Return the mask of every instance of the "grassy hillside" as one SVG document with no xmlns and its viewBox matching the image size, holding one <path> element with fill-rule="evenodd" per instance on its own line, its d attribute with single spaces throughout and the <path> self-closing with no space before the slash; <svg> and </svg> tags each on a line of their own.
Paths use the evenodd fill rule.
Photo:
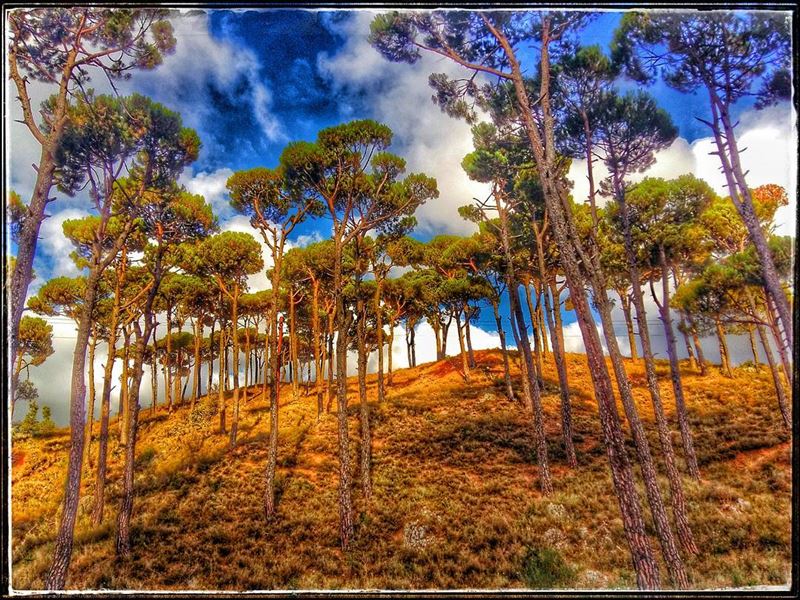
<svg viewBox="0 0 800 600">
<path fill-rule="evenodd" d="M 561 451 L 557 379 L 553 363 L 546 364 L 545 411 L 555 493 L 544 499 L 539 492 L 530 414 L 502 396 L 502 365 L 499 351 L 477 352 L 478 367 L 469 386 L 460 375 L 458 357 L 397 372 L 385 405 L 372 404 L 374 447 L 374 488 L 371 506 L 363 505 L 355 472 L 356 535 L 352 549 L 343 553 L 338 540 L 336 417 L 328 413 L 317 423 L 312 395 L 292 401 L 290 389 L 283 389 L 279 448 L 278 517 L 267 524 L 262 506 L 270 411 L 260 394 L 243 407 L 239 446 L 229 451 L 227 437 L 216 433 L 217 420 L 202 402 L 192 415 L 187 406 L 171 414 L 142 410 L 133 525 L 133 557 L 127 565 L 116 564 L 114 553 L 114 532 L 123 454 L 116 447 L 116 422 L 112 423 L 111 459 L 106 520 L 99 528 L 88 524 L 93 478 L 85 478 L 86 499 L 81 502 L 68 588 L 198 589 L 341 588 L 633 588 L 635 583 L 599 431 L 599 424 L 584 355 L 568 355 L 579 468 L 570 471 Z M 699 484 L 684 478 L 690 520 L 701 555 L 686 558 L 692 584 L 696 588 L 781 584 L 789 581 L 791 472 L 789 434 L 783 431 L 767 370 L 737 369 L 734 380 L 718 377 L 714 369 L 704 378 L 686 370 L 684 380 L 703 481 Z M 46 438 L 14 441 L 12 474 L 13 584 L 16 589 L 40 588 L 51 556 L 67 460 L 67 431 Z M 642 364 L 627 363 L 634 391 L 656 455 L 657 442 Z M 351 450 L 355 470 L 358 447 L 357 385 L 351 385 Z M 666 407 L 673 406 L 667 363 L 658 366 Z M 376 376 L 371 376 L 367 390 L 374 402 Z M 671 409 L 677 454 L 681 448 Z"/>
</svg>

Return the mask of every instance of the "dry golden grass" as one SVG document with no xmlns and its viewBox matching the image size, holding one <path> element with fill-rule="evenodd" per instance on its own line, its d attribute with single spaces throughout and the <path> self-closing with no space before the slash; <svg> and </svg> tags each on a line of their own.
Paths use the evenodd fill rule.
<svg viewBox="0 0 800 600">
<path fill-rule="evenodd" d="M 458 357 L 396 372 L 385 405 L 376 404 L 374 375 L 369 378 L 374 444 L 374 495 L 369 507 L 361 499 L 358 468 L 357 385 L 350 385 L 350 426 L 356 530 L 353 547 L 343 553 L 338 538 L 336 416 L 328 413 L 317 423 L 313 394 L 293 401 L 287 385 L 283 388 L 277 484 L 278 515 L 267 523 L 262 504 L 270 413 L 259 394 L 242 408 L 239 445 L 230 451 L 227 437 L 216 433 L 218 417 L 199 418 L 183 406 L 170 415 L 142 409 L 133 524 L 133 555 L 125 565 L 114 560 L 114 536 L 122 456 L 116 444 L 116 422 L 112 423 L 107 512 L 101 527 L 88 523 L 94 477 L 85 480 L 68 587 L 78 589 L 370 589 L 567 587 L 572 588 L 632 588 L 635 584 L 602 445 L 588 370 L 583 355 L 568 355 L 578 469 L 567 468 L 561 446 L 557 379 L 551 359 L 545 364 L 546 393 L 544 400 L 555 493 L 546 499 L 539 492 L 529 413 L 502 396 L 502 365 L 498 351 L 477 352 L 478 365 L 468 386 L 461 376 Z M 701 555 L 686 558 L 693 588 L 708 588 L 787 583 L 791 564 L 790 533 L 791 468 L 789 434 L 783 431 L 768 373 L 742 369 L 730 380 L 712 373 L 702 378 L 686 369 L 684 384 L 703 480 L 698 484 L 684 477 L 690 519 Z M 14 441 L 12 484 L 13 585 L 17 589 L 40 589 L 50 559 L 66 469 L 67 431 L 61 431 L 47 439 Z M 626 362 L 655 454 L 658 447 L 642 364 Z M 674 422 L 667 363 L 658 365 L 664 401 Z M 675 448 L 680 457 L 680 441 L 673 421 Z"/>
</svg>

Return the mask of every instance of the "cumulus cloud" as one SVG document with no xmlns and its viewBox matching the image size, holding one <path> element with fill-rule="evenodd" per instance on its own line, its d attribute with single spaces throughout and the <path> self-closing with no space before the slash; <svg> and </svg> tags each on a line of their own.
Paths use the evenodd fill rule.
<svg viewBox="0 0 800 600">
<path fill-rule="evenodd" d="M 789 195 L 789 205 L 780 209 L 776 215 L 777 233 L 784 235 L 795 235 L 796 192 L 797 186 L 797 152 L 796 113 L 789 104 L 781 104 L 762 111 L 750 110 L 742 115 L 737 135 L 738 148 L 745 150 L 741 153 L 742 166 L 747 173 L 748 185 L 753 188 L 768 183 L 782 185 Z M 720 162 L 718 157 L 709 153 L 716 151 L 713 137 L 703 137 L 689 143 L 685 138 L 677 138 L 670 147 L 656 154 L 654 163 L 646 172 L 634 174 L 630 179 L 635 182 L 647 177 L 673 178 L 690 173 L 704 180 L 720 195 L 728 196 L 725 178 L 720 171 Z M 577 203 L 588 201 L 589 188 L 586 173 L 586 161 L 577 159 L 572 162 L 568 177 L 574 182 L 573 195 Z M 594 176 L 597 183 L 609 175 L 607 169 L 599 161 L 594 164 Z M 604 204 L 608 200 L 598 197 L 599 204 Z"/>
<path fill-rule="evenodd" d="M 74 277 L 81 273 L 69 255 L 75 249 L 72 243 L 64 235 L 62 228 L 64 221 L 71 219 L 79 219 L 89 215 L 88 211 L 72 208 L 61 211 L 45 219 L 40 228 L 40 235 L 39 250 L 50 258 L 49 265 L 41 258 L 41 254 L 37 251 L 37 272 L 40 279 L 61 276 Z"/>
<path fill-rule="evenodd" d="M 229 203 L 226 185 L 228 179 L 234 172 L 229 168 L 221 168 L 214 171 L 201 171 L 192 175 L 187 175 L 185 172 L 180 181 L 190 193 L 195 194 L 202 195 L 212 207 L 215 214 L 221 217 L 225 217 L 230 215 L 234 212 Z"/>
<path fill-rule="evenodd" d="M 345 38 L 345 45 L 334 55 L 321 55 L 318 61 L 319 72 L 330 78 L 334 89 L 365 100 L 369 110 L 375 118 L 388 125 L 395 132 L 393 150 L 408 160 L 408 171 L 420 171 L 437 178 L 440 196 L 419 208 L 416 213 L 420 230 L 427 233 L 470 234 L 476 230 L 475 225 L 462 219 L 457 212 L 458 207 L 472 202 L 473 197 L 484 199 L 488 194 L 488 186 L 470 181 L 461 167 L 461 160 L 472 148 L 470 128 L 466 123 L 446 116 L 431 100 L 432 91 L 428 84 L 429 73 L 444 72 L 449 75 L 463 77 L 465 72 L 452 62 L 426 55 L 415 65 L 392 63 L 384 59 L 368 42 L 369 25 L 376 12 L 360 11 L 348 19 L 328 25 Z"/>
</svg>

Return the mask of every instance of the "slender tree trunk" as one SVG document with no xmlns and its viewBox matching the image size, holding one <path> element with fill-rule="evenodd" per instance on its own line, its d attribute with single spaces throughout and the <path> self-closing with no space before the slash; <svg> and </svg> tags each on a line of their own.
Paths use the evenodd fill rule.
<svg viewBox="0 0 800 600">
<path fill-rule="evenodd" d="M 500 222 L 501 240 L 506 261 L 505 273 L 506 283 L 510 300 L 510 309 L 516 324 L 516 334 L 518 349 L 522 349 L 523 359 L 523 382 L 527 379 L 528 389 L 523 385 L 529 407 L 532 411 L 534 434 L 542 493 L 547 496 L 551 494 L 553 490 L 550 473 L 545 434 L 543 410 L 540 391 L 534 372 L 530 346 L 518 294 L 518 284 L 514 277 L 513 264 L 509 234 L 508 213 L 496 189 L 495 200 Z M 512 321 L 512 330 L 515 322 Z"/>
<path fill-rule="evenodd" d="M 491 303 L 500 340 L 504 371 L 504 380 L 507 398 L 511 401 L 515 401 L 515 397 L 510 372 L 510 367 L 505 335 L 499 310 L 499 304 L 495 299 Z"/>
<path fill-rule="evenodd" d="M 686 317 L 687 325 L 690 332 L 695 351 L 697 358 L 697 365 L 700 371 L 701 376 L 705 376 L 707 371 L 707 364 L 695 323 L 690 314 L 686 313 Z"/>
<path fill-rule="evenodd" d="M 561 409 L 562 432 L 567 460 L 569 465 L 574 468 L 578 465 L 573 440 L 572 428 L 571 407 L 569 392 L 569 384 L 562 349 L 556 332 L 552 314 L 551 300 L 543 281 L 541 290 L 544 297 L 545 311 L 548 326 L 551 331 L 551 338 L 553 346 L 553 351 L 559 382 Z M 539 230 L 538 223 L 533 223 L 536 240 L 536 251 L 539 271 L 543 274 L 547 272 L 544 257 L 543 231 Z M 555 281 L 553 277 L 550 288 L 555 288 Z"/>
<path fill-rule="evenodd" d="M 554 128 L 550 107 L 549 17 L 544 17 L 541 46 L 541 70 L 540 93 L 543 118 L 544 139 L 534 119 L 520 66 L 509 43 L 498 30 L 490 29 L 503 47 L 511 65 L 512 79 L 524 126 L 541 177 L 545 201 L 553 224 L 554 239 L 560 250 L 559 260 L 566 277 L 585 347 L 599 411 L 605 446 L 628 544 L 639 587 L 644 590 L 660 587 L 658 568 L 646 533 L 637 491 L 633 483 L 633 475 L 624 445 L 621 426 L 599 336 L 595 326 L 584 285 L 585 279 L 578 268 L 581 245 L 572 217 L 565 208 L 566 190 L 564 184 L 556 179 Z"/>
<path fill-rule="evenodd" d="M 390 328 L 388 344 L 388 367 L 387 384 L 392 386 L 393 380 L 393 346 L 394 334 L 395 322 L 394 318 L 390 318 Z"/>
<path fill-rule="evenodd" d="M 334 332 L 334 314 L 331 310 L 327 316 L 328 320 L 327 347 L 328 364 L 327 373 L 327 391 L 328 401 L 326 409 L 330 414 L 332 402 L 334 398 L 334 350 L 333 346 Z"/>
<path fill-rule="evenodd" d="M 230 447 L 234 447 L 237 441 L 238 425 L 240 405 L 239 358 L 238 325 L 238 312 L 239 286 L 237 282 L 234 286 L 232 300 L 232 328 L 233 346 L 232 350 L 233 354 L 232 359 L 234 409 L 229 441 Z"/>
<path fill-rule="evenodd" d="M 721 362 L 720 367 L 723 375 L 730 378 L 732 377 L 729 355 L 725 331 L 719 319 L 715 319 L 715 329 L 718 339 L 720 356 Z"/>
<path fill-rule="evenodd" d="M 371 473 L 371 439 L 369 406 L 367 401 L 366 382 L 367 361 L 366 342 L 366 309 L 364 301 L 360 297 L 357 301 L 357 319 L 358 371 L 360 436 L 360 467 L 362 490 L 365 502 L 369 503 L 372 494 Z M 356 283 L 357 288 L 361 285 L 358 277 Z"/>
<path fill-rule="evenodd" d="M 154 414 L 156 409 L 158 397 L 158 389 L 157 366 L 157 355 L 155 351 L 155 338 L 154 341 L 154 349 L 150 366 L 151 374 L 151 414 Z"/>
<path fill-rule="evenodd" d="M 299 399 L 299 390 L 300 374 L 298 352 L 297 327 L 296 321 L 295 308 L 296 303 L 295 298 L 295 292 L 292 288 L 289 293 L 289 313 L 290 343 L 292 382 L 292 392 L 293 400 Z"/>
<path fill-rule="evenodd" d="M 531 330 L 533 335 L 534 345 L 533 343 L 534 357 L 535 361 L 534 366 L 536 377 L 536 382 L 540 390 L 544 390 L 543 379 L 543 370 L 541 346 L 541 339 L 536 325 L 537 321 L 536 316 L 536 312 L 533 305 L 529 285 L 523 285 L 525 292 L 526 301 L 531 322 Z M 526 331 L 524 324 L 524 319 L 520 318 L 519 322 L 522 328 L 520 333 Z"/>
<path fill-rule="evenodd" d="M 214 357 L 213 338 L 215 331 L 216 319 L 211 320 L 212 321 L 208 347 L 209 355 L 206 395 L 210 396 L 213 383 L 213 367 Z"/>
<path fill-rule="evenodd" d="M 619 292 L 622 308 L 626 323 L 626 328 L 629 341 L 630 353 L 631 359 L 635 361 L 639 359 L 637 346 L 631 310 L 631 306 L 630 297 L 625 293 Z"/>
<path fill-rule="evenodd" d="M 668 267 L 664 248 L 660 245 L 659 253 L 662 275 L 662 300 L 659 306 L 662 321 L 664 326 L 670 365 L 671 380 L 676 404 L 676 411 L 686 463 L 689 473 L 694 479 L 699 480 L 699 471 L 686 407 L 677 354 L 677 345 L 672 324 L 669 293 Z"/>
<path fill-rule="evenodd" d="M 194 372 L 191 396 L 191 409 L 193 410 L 196 402 L 199 396 L 200 390 L 201 348 L 203 328 L 202 323 L 202 317 L 198 317 L 195 322 L 194 343 Z"/>
<path fill-rule="evenodd" d="M 172 309 L 168 306 L 166 310 L 166 352 L 164 360 L 165 374 L 165 387 L 166 401 L 168 413 L 172 414 L 174 401 L 173 367 L 172 350 Z"/>
<path fill-rule="evenodd" d="M 765 288 L 772 301 L 786 337 L 785 347 L 790 350 L 793 346 L 792 318 L 789 303 L 780 281 L 766 237 L 754 209 L 751 192 L 745 180 L 745 174 L 740 164 L 739 151 L 728 105 L 718 97 L 715 88 L 709 88 L 711 99 L 714 136 L 730 196 L 740 215 L 758 255 Z"/>
<path fill-rule="evenodd" d="M 84 445 L 84 455 L 82 460 L 85 468 L 89 469 L 92 467 L 91 460 L 91 444 L 93 432 L 93 420 L 96 397 L 94 364 L 95 360 L 95 353 L 97 342 L 97 328 L 96 323 L 92 323 L 92 328 L 91 339 L 89 347 L 88 369 L 89 391 L 88 397 L 89 403 L 89 407 L 87 413 L 87 421 Z"/>
<path fill-rule="evenodd" d="M 464 318 L 464 324 L 466 345 L 467 349 L 470 368 L 475 368 L 476 364 L 471 339 L 470 327 L 471 309 L 470 305 L 465 303 Z"/>
<path fill-rule="evenodd" d="M 447 356 L 447 341 L 449 330 L 449 328 L 451 325 L 453 317 L 450 313 L 447 322 L 442 322 L 442 329 L 441 352 L 442 360 Z"/>
<path fill-rule="evenodd" d="M 437 362 L 444 358 L 444 354 L 442 350 L 442 346 L 441 323 L 438 318 L 429 318 L 428 320 L 434 332 L 436 345 L 436 358 Z M 406 339 L 408 339 L 407 327 L 408 319 L 406 319 Z M 412 366 L 409 355 L 408 367 Z"/>
<path fill-rule="evenodd" d="M 336 319 L 338 327 L 336 345 L 336 363 L 338 442 L 339 468 L 339 490 L 338 490 L 341 544 L 343 549 L 348 549 L 353 533 L 353 522 L 350 483 L 350 465 L 349 440 L 347 418 L 347 354 L 348 320 L 345 313 L 344 299 L 342 293 L 343 286 L 342 263 L 343 250 L 341 236 L 338 231 L 335 237 L 334 285 L 336 299 Z"/>
<path fill-rule="evenodd" d="M 761 365 L 759 360 L 755 337 L 755 326 L 751 324 L 748 327 L 748 333 L 751 351 L 753 358 L 753 363 L 756 369 L 760 371 Z"/>
<path fill-rule="evenodd" d="M 766 313 L 774 341 L 775 341 L 777 350 L 780 357 L 784 375 L 791 388 L 793 381 L 793 374 L 786 350 L 784 345 L 780 330 L 776 321 L 775 322 L 773 307 L 768 294 L 764 291 L 764 295 L 767 307 Z"/>
<path fill-rule="evenodd" d="M 470 372 L 469 363 L 465 346 L 464 333 L 464 327 L 462 324 L 459 311 L 456 315 L 456 320 L 458 339 L 459 340 L 460 354 L 462 362 L 462 367 L 464 379 L 466 383 L 470 383 Z"/>
<path fill-rule="evenodd" d="M 70 398 L 70 448 L 61 517 L 56 537 L 52 563 L 45 577 L 45 589 L 56 590 L 64 589 L 72 551 L 74 530 L 78 507 L 81 484 L 85 418 L 85 397 L 86 393 L 85 376 L 86 359 L 90 330 L 97 297 L 97 288 L 101 273 L 96 267 L 90 274 L 86 283 L 86 292 L 78 323 L 78 329 L 73 358 Z"/>
<path fill-rule="evenodd" d="M 128 442 L 128 422 L 129 414 L 127 408 L 129 400 L 129 353 L 130 337 L 131 333 L 127 326 L 123 326 L 123 346 L 121 382 L 119 409 L 117 421 L 119 429 L 119 437 L 120 445 L 124 447 Z"/>
<path fill-rule="evenodd" d="M 548 332 L 546 322 L 546 317 L 545 317 L 542 305 L 542 297 L 548 293 L 543 283 L 542 283 L 537 290 L 537 301 L 536 308 L 538 327 L 541 334 L 542 344 L 542 353 L 544 358 L 547 358 L 550 348 L 550 344 L 548 340 Z"/>
<path fill-rule="evenodd" d="M 226 352 L 225 347 L 225 329 L 222 321 L 220 321 L 219 344 L 219 372 L 218 395 L 219 429 L 221 434 L 226 434 L 226 417 L 224 375 L 225 366 L 224 361 Z"/>
<path fill-rule="evenodd" d="M 411 329 L 410 324 L 408 318 L 405 323 L 405 337 L 407 352 L 407 361 L 409 367 L 413 367 L 413 362 L 411 354 L 411 350 L 410 333 Z"/>
<path fill-rule="evenodd" d="M 417 367 L 416 352 L 415 335 L 416 331 L 413 325 L 411 329 L 410 342 L 411 348 L 412 366 Z"/>
<path fill-rule="evenodd" d="M 377 373 L 377 398 L 379 404 L 383 403 L 385 399 L 384 364 L 384 349 L 383 326 L 383 312 L 381 308 L 381 297 L 383 282 L 383 276 L 377 279 L 374 301 L 374 308 L 376 316 L 377 357 L 378 358 Z"/>
<path fill-rule="evenodd" d="M 764 326 L 759 324 L 756 328 L 769 367 L 776 393 L 779 408 L 783 421 L 784 427 L 787 431 L 791 431 L 791 417 L 785 389 L 771 349 L 767 335 Z M 746 294 L 751 309 L 754 315 L 757 314 L 757 308 L 751 292 L 747 289 Z"/>
<path fill-rule="evenodd" d="M 319 319 L 319 290 L 320 284 L 319 280 L 315 279 L 312 282 L 312 329 L 314 350 L 315 370 L 315 388 L 317 400 L 317 421 L 321 418 L 324 408 L 323 371 L 324 360 Z"/>
<path fill-rule="evenodd" d="M 270 343 L 270 352 L 272 385 L 270 391 L 270 427 L 269 448 L 266 475 L 265 498 L 265 516 L 270 520 L 275 514 L 275 500 L 274 483 L 276 471 L 280 397 L 280 382 L 281 355 L 283 350 L 283 330 L 284 320 L 282 314 L 278 319 L 277 306 L 274 304 L 270 317 L 271 328 L 273 333 Z M 274 256 L 275 263 L 273 283 L 273 289 L 279 289 L 280 277 L 281 253 Z"/>
</svg>

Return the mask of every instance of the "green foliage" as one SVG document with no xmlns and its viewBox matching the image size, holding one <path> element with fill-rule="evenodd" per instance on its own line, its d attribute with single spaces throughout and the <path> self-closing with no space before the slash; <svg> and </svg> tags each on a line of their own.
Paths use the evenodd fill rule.
<svg viewBox="0 0 800 600">
<path fill-rule="evenodd" d="M 574 581 L 576 573 L 564 560 L 559 552 L 551 548 L 545 547 L 541 548 L 528 548 L 522 562 L 521 577 L 529 589 L 551 589 L 569 586 Z"/>
<path fill-rule="evenodd" d="M 82 277 L 71 278 L 61 276 L 47 281 L 39 290 L 37 294 L 29 299 L 28 306 L 34 312 L 49 316 L 64 315 L 76 320 L 82 308 L 86 285 L 86 279 Z"/>
<path fill-rule="evenodd" d="M 22 358 L 22 367 L 41 365 L 54 351 L 52 344 L 52 338 L 53 328 L 47 321 L 41 318 L 24 315 L 20 322 L 18 341 L 18 356 Z"/>
</svg>

